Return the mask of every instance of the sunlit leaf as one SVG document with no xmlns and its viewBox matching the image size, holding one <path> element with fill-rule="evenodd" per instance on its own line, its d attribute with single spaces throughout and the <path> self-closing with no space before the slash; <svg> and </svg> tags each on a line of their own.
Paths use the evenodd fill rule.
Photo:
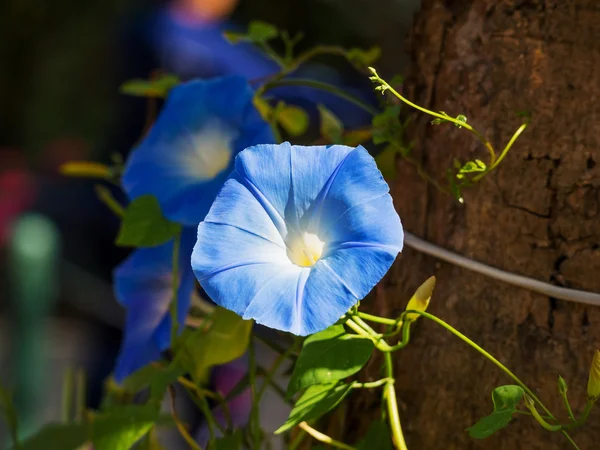
<svg viewBox="0 0 600 450">
<path fill-rule="evenodd" d="M 288 395 L 315 384 L 327 384 L 347 377 L 359 371 L 366 363 L 370 357 L 374 347 L 373 342 L 369 339 L 347 333 L 342 325 L 333 325 L 325 330 L 310 336 L 304 342 L 303 347 L 294 368 L 288 387 Z"/>
<path fill-rule="evenodd" d="M 134 96 L 151 97 L 159 97 L 163 98 L 167 96 L 169 91 L 174 87 L 180 83 L 180 79 L 176 75 L 170 74 L 163 74 L 151 80 L 139 79 L 135 79 L 127 81 L 121 85 L 120 90 L 121 93 Z"/>
<path fill-rule="evenodd" d="M 210 368 L 216 365 L 222 365 L 242 356 L 248 348 L 250 334 L 253 321 L 244 320 L 235 313 L 223 308 L 216 308 L 211 317 L 212 325 L 207 329 L 197 329 L 185 336 L 176 352 L 175 362 L 188 371 L 194 379 L 199 380 L 203 379 Z"/>
<path fill-rule="evenodd" d="M 492 397 L 494 405 L 494 411 L 489 415 L 481 419 L 474 425 L 467 430 L 472 438 L 479 439 L 483 439 L 488 437 L 497 431 L 507 426 L 512 419 L 512 415 L 516 410 L 518 404 L 524 396 L 524 392 L 521 387 L 514 385 L 496 387 L 492 393 Z"/>
<path fill-rule="evenodd" d="M 275 434 L 280 434 L 294 427 L 303 421 L 307 421 L 317 419 L 338 405 L 351 390 L 352 384 L 333 383 L 329 384 L 310 386 L 298 400 L 292 410 L 288 419 L 279 429 L 275 431 Z"/>
<path fill-rule="evenodd" d="M 332 143 L 337 144 L 343 143 L 343 136 L 344 128 L 342 123 L 337 116 L 323 105 L 318 105 L 318 108 L 320 116 L 320 134 Z"/>
<path fill-rule="evenodd" d="M 277 28 L 273 25 L 259 20 L 254 20 L 249 23 L 248 36 L 252 41 L 257 42 L 265 42 L 274 38 L 278 36 L 279 33 Z"/>
<path fill-rule="evenodd" d="M 347 56 L 350 61 L 357 66 L 364 68 L 370 66 L 380 58 L 381 54 L 381 50 L 378 46 L 374 46 L 367 50 L 358 48 L 353 48 L 347 51 Z"/>
<path fill-rule="evenodd" d="M 276 118 L 278 122 L 287 133 L 294 137 L 300 136 L 306 132 L 309 124 L 309 117 L 305 110 L 299 107 L 291 105 L 285 105 L 282 107 L 277 109 Z"/>
<path fill-rule="evenodd" d="M 398 153 L 393 146 L 389 146 L 381 152 L 375 156 L 375 160 L 379 169 L 384 177 L 386 179 L 390 180 L 394 179 L 396 172 L 396 156 Z"/>
<path fill-rule="evenodd" d="M 92 439 L 94 446 L 94 450 L 128 450 L 151 429 L 154 424 L 158 423 L 162 425 L 172 424 L 172 417 L 161 415 L 160 410 L 153 405 L 127 405 L 112 409 L 105 413 L 95 416 L 93 422 L 93 435 Z"/>
<path fill-rule="evenodd" d="M 181 228 L 180 225 L 170 221 L 163 216 L 157 199 L 151 195 L 144 195 L 133 200 L 126 209 L 116 241 L 118 246 L 147 247 L 157 246 L 165 243 L 174 238 Z"/>
</svg>

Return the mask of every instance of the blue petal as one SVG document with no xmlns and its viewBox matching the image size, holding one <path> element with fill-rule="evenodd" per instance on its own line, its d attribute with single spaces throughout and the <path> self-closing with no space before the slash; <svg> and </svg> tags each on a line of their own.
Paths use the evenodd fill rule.
<svg viewBox="0 0 600 450">
<path fill-rule="evenodd" d="M 198 239 L 191 257 L 193 270 L 202 287 L 214 302 L 242 316 L 251 299 L 264 283 L 277 271 L 290 265 L 285 248 L 253 232 L 223 223 L 202 222 L 198 228 Z M 260 215 L 256 219 L 262 221 Z"/>
<path fill-rule="evenodd" d="M 132 372 L 159 358 L 160 352 L 169 347 L 171 323 L 169 312 L 172 289 L 171 285 L 172 275 L 172 254 L 173 246 L 172 242 L 156 247 L 138 249 L 115 270 L 115 292 L 120 303 L 128 309 L 122 345 L 115 370 L 115 379 L 119 382 Z M 178 319 L 182 324 L 188 312 L 195 280 L 189 261 L 194 237 L 193 230 L 188 229 L 182 235 L 180 257 L 181 277 L 178 293 Z"/>
<path fill-rule="evenodd" d="M 149 193 L 157 198 L 165 215 L 172 220 L 188 225 L 195 225 L 203 219 L 216 195 L 232 168 L 235 155 L 247 146 L 274 141 L 270 126 L 263 120 L 253 104 L 253 92 L 245 80 L 235 75 L 208 81 L 198 80 L 182 84 L 172 90 L 162 111 L 156 122 L 142 142 L 132 153 L 127 162 L 122 184 L 131 199 Z"/>
<path fill-rule="evenodd" d="M 254 193 L 258 198 L 263 197 L 267 199 L 274 208 L 277 217 L 272 217 L 275 223 L 282 220 L 295 231 L 298 231 L 299 223 L 307 210 L 332 174 L 353 148 L 339 145 L 326 147 L 322 146 L 292 146 L 286 142 L 279 145 L 260 145 L 248 148 L 236 158 L 235 167 L 248 189 Z"/>
</svg>

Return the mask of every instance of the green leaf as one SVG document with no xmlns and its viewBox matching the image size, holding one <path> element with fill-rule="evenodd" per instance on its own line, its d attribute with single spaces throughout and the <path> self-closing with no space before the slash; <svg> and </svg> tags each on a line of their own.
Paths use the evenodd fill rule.
<svg viewBox="0 0 600 450">
<path fill-rule="evenodd" d="M 181 229 L 180 225 L 170 221 L 163 216 L 157 199 L 151 195 L 144 195 L 133 200 L 126 209 L 116 241 L 117 245 L 121 246 L 144 247 L 151 247 L 163 244 L 174 238 Z"/>
<path fill-rule="evenodd" d="M 309 124 L 309 117 L 305 110 L 296 106 L 288 105 L 284 105 L 276 109 L 276 119 L 285 131 L 294 137 L 300 136 L 306 132 Z"/>
<path fill-rule="evenodd" d="M 185 370 L 178 366 L 172 364 L 166 367 L 153 363 L 138 370 L 127 377 L 122 383 L 125 390 L 133 394 L 137 393 L 149 387 L 150 389 L 150 400 L 161 401 L 169 385 L 177 381 L 177 378 L 185 374 Z"/>
<path fill-rule="evenodd" d="M 277 28 L 273 25 L 262 21 L 256 20 L 249 23 L 248 33 L 248 37 L 254 42 L 265 42 L 274 38 L 278 36 L 279 32 Z"/>
<path fill-rule="evenodd" d="M 127 81 L 120 86 L 120 92 L 127 95 L 147 97 L 157 97 L 162 98 L 166 97 L 171 89 L 180 83 L 180 79 L 176 75 L 170 74 L 163 74 L 152 80 L 136 79 Z"/>
<path fill-rule="evenodd" d="M 18 447 L 13 447 L 13 450 L 19 449 L 20 450 L 47 450 L 51 448 L 63 450 L 76 450 L 84 444 L 89 441 L 89 425 L 81 423 L 72 423 L 68 424 L 48 424 L 41 429 L 35 434 L 29 438 Z"/>
<path fill-rule="evenodd" d="M 154 424 L 172 424 L 172 418 L 168 416 L 162 416 L 158 408 L 153 405 L 128 405 L 115 408 L 96 416 L 93 421 L 93 442 L 95 450 L 128 450 L 151 429 Z"/>
<path fill-rule="evenodd" d="M 233 434 L 220 438 L 210 442 L 208 446 L 208 450 L 238 450 L 242 448 L 243 436 L 241 430 L 236 430 Z"/>
<path fill-rule="evenodd" d="M 375 421 L 370 426 L 365 436 L 356 446 L 356 450 L 393 450 L 393 446 L 389 427 L 387 423 L 383 421 Z"/>
<path fill-rule="evenodd" d="M 226 31 L 224 32 L 223 33 L 223 37 L 230 43 L 234 45 L 237 44 L 241 42 L 248 41 L 250 40 L 248 36 L 248 35 L 242 33 L 231 31 Z"/>
<path fill-rule="evenodd" d="M 342 325 L 334 325 L 324 330 L 310 336 L 306 339 L 294 368 L 288 387 L 288 397 L 296 392 L 307 387 L 318 384 L 328 384 L 347 377 L 356 373 L 364 366 L 370 357 L 374 347 L 373 342 L 369 339 L 346 333 Z"/>
<path fill-rule="evenodd" d="M 487 170 L 487 166 L 482 160 L 476 159 L 477 160 L 467 162 L 459 169 L 457 175 L 456 173 L 456 178 L 461 179 L 465 178 L 465 174 L 472 173 L 483 172 Z"/>
<path fill-rule="evenodd" d="M 467 117 L 463 115 L 459 115 L 455 118 L 459 121 L 463 123 L 467 123 Z M 462 126 L 455 124 L 456 127 L 460 129 Z"/>
<path fill-rule="evenodd" d="M 399 116 L 400 112 L 400 108 L 399 104 L 394 106 L 388 107 L 381 113 L 373 117 L 372 123 L 373 127 L 373 143 L 377 145 L 388 142 L 391 143 L 397 147 L 405 147 L 404 140 L 405 124 L 401 122 Z"/>
<path fill-rule="evenodd" d="M 492 397 L 494 405 L 494 411 L 489 415 L 481 419 L 474 425 L 468 429 L 470 437 L 477 439 L 483 439 L 490 436 L 497 431 L 507 426 L 512 419 L 512 415 L 516 410 L 517 405 L 522 399 L 524 395 L 524 391 L 521 387 L 514 385 L 496 387 L 492 393 Z"/>
<path fill-rule="evenodd" d="M 216 308 L 211 317 L 212 325 L 208 330 L 198 329 L 192 332 L 182 340 L 182 344 L 176 351 L 175 362 L 188 371 L 195 380 L 203 380 L 208 369 L 216 365 L 222 365 L 240 357 L 245 353 L 249 343 L 249 337 L 253 322 L 244 320 L 236 314 L 223 308 Z"/>
<path fill-rule="evenodd" d="M 331 384 L 310 386 L 298 400 L 292 410 L 288 419 L 279 429 L 275 431 L 275 434 L 280 434 L 294 427 L 303 421 L 313 420 L 318 418 L 337 406 L 352 389 L 352 384 L 329 383 Z"/>
<path fill-rule="evenodd" d="M 374 46 L 367 50 L 358 48 L 352 48 L 348 50 L 346 55 L 350 62 L 359 67 L 362 68 L 370 66 L 374 63 L 380 58 L 381 54 L 381 48 Z"/>
<path fill-rule="evenodd" d="M 18 440 L 18 417 L 11 393 L 0 386 L 0 415 L 3 416 L 13 443 L 17 444 Z"/>
<path fill-rule="evenodd" d="M 343 143 L 343 136 L 344 128 L 342 123 L 336 115 L 324 106 L 319 103 L 318 108 L 320 115 L 320 134 L 332 143 L 337 144 Z"/>
<path fill-rule="evenodd" d="M 378 154 L 375 158 L 376 163 L 384 178 L 390 180 L 394 179 L 396 172 L 396 156 L 398 153 L 393 146 L 389 146 Z"/>
</svg>

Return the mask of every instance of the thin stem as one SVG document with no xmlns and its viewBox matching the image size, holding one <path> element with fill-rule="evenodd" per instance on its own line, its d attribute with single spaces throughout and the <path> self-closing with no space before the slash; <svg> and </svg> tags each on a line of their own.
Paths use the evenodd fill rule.
<svg viewBox="0 0 600 450">
<path fill-rule="evenodd" d="M 363 319 L 373 322 L 387 325 L 396 326 L 398 322 L 398 320 L 391 319 L 377 316 L 366 313 L 361 312 L 357 312 L 357 316 Z"/>
<path fill-rule="evenodd" d="M 535 406 L 535 403 L 532 398 L 525 394 L 524 401 L 525 406 L 529 409 L 532 415 L 541 426 L 545 429 L 552 432 L 556 431 L 560 431 L 562 429 L 561 425 L 557 425 L 549 424 L 538 412 Z"/>
<path fill-rule="evenodd" d="M 87 405 L 86 392 L 86 374 L 84 370 L 80 368 L 77 372 L 76 377 L 76 405 L 75 416 L 76 420 L 83 420 L 85 411 Z"/>
<path fill-rule="evenodd" d="M 490 142 L 480 133 L 467 123 L 447 115 L 442 114 L 429 110 L 414 103 L 409 100 L 396 91 L 395 89 L 384 80 L 378 76 L 375 70 L 371 69 L 374 76 L 372 79 L 378 82 L 393 94 L 400 100 L 406 104 L 420 111 L 432 116 L 452 123 L 466 129 L 472 133 L 484 144 L 490 155 L 490 164 L 493 165 L 496 159 L 495 152 Z"/>
<path fill-rule="evenodd" d="M 62 393 L 62 405 L 61 409 L 62 415 L 62 421 L 66 423 L 70 422 L 73 416 L 72 408 L 73 406 L 74 378 L 74 372 L 72 368 L 68 367 L 65 374 L 63 378 Z"/>
<path fill-rule="evenodd" d="M 178 381 L 186 390 L 194 402 L 204 413 L 208 422 L 211 422 L 218 427 L 221 432 L 225 431 L 216 420 L 213 415 L 208 404 L 205 400 L 200 400 L 206 397 L 212 398 L 217 401 L 223 410 L 227 424 L 227 428 L 232 429 L 233 425 L 232 419 L 227 402 L 225 400 L 220 394 L 200 387 L 183 377 L 179 377 Z"/>
<path fill-rule="evenodd" d="M 366 389 L 376 388 L 382 386 L 391 381 L 393 382 L 394 380 L 386 377 L 376 381 L 370 382 L 366 382 L 362 383 L 356 382 L 352 384 L 352 388 L 368 388 Z"/>
<path fill-rule="evenodd" d="M 392 434 L 394 445 L 398 450 L 407 450 L 407 447 L 402 430 L 398 408 L 395 389 L 395 381 L 393 377 L 393 368 L 391 354 L 386 352 L 384 355 L 384 362 L 386 375 L 388 380 L 384 388 L 384 396 L 387 406 L 388 418 Z"/>
<path fill-rule="evenodd" d="M 313 428 L 305 422 L 301 422 L 298 426 L 312 437 L 321 442 L 329 445 L 333 447 L 345 450 L 356 450 L 355 448 L 350 446 L 346 444 L 333 439 L 329 436 L 324 434 Z"/>
<path fill-rule="evenodd" d="M 288 447 L 288 450 L 297 450 L 303 441 L 307 433 L 305 430 L 301 429 L 298 433 L 290 443 Z"/>
<path fill-rule="evenodd" d="M 562 398 L 569 417 L 573 422 L 577 421 L 572 410 L 569 400 L 568 401 L 567 390 L 560 392 L 560 394 Z"/>
<path fill-rule="evenodd" d="M 253 448 L 256 450 L 260 450 L 261 440 L 259 411 L 257 387 L 256 381 L 257 367 L 253 338 L 251 334 L 248 351 L 249 357 L 249 382 L 252 395 L 252 404 L 250 416 L 250 422 L 249 424 L 253 441 Z"/>
<path fill-rule="evenodd" d="M 358 315 L 354 315 L 351 320 L 353 320 L 373 337 L 378 339 L 382 337 L 383 336 L 379 333 L 378 333 L 359 317 Z"/>
<path fill-rule="evenodd" d="M 490 172 L 496 167 L 497 167 L 507 154 L 520 135 L 527 127 L 529 123 L 524 123 L 518 128 L 509 141 L 505 147 L 496 161 L 494 161 L 492 165 L 485 171 L 473 177 L 471 181 L 478 181 Z"/>
<path fill-rule="evenodd" d="M 404 313 L 416 313 L 438 324 L 470 346 L 487 358 L 493 363 L 510 378 L 518 384 L 549 416 L 554 417 L 552 414 L 539 399 L 517 376 L 498 360 L 488 352 L 466 336 L 439 318 L 433 315 L 423 311 L 413 310 L 408 310 Z"/>
<path fill-rule="evenodd" d="M 195 441 L 191 436 L 184 425 L 179 418 L 176 411 L 175 402 L 175 392 L 173 387 L 170 385 L 168 390 L 169 394 L 171 410 L 171 414 L 174 420 L 176 426 L 180 434 L 183 438 L 193 450 L 203 450 Z"/>
<path fill-rule="evenodd" d="M 125 210 L 123 206 L 115 199 L 109 189 L 104 186 L 100 185 L 95 185 L 95 191 L 97 196 L 117 217 L 121 218 L 125 215 Z"/>
<path fill-rule="evenodd" d="M 411 310 L 405 312 L 416 313 L 436 323 L 444 328 L 472 347 L 492 362 L 521 387 L 552 419 L 555 419 L 553 415 L 532 391 L 511 371 L 488 352 L 482 348 L 473 341 L 445 322 L 435 316 L 423 311 Z M 576 449 L 577 447 L 570 436 L 568 434 L 563 428 L 562 433 Z"/>
<path fill-rule="evenodd" d="M 333 85 L 316 80 L 293 78 L 291 79 L 280 79 L 268 82 L 264 85 L 261 92 L 263 93 L 278 87 L 291 86 L 303 86 L 328 92 L 341 98 L 359 107 L 365 111 L 373 115 L 380 114 L 377 109 L 358 98 L 350 94 L 346 91 Z"/>
<path fill-rule="evenodd" d="M 175 236 L 173 244 L 172 263 L 172 298 L 170 306 L 170 313 L 172 325 L 171 330 L 171 345 L 173 346 L 178 335 L 178 300 L 179 278 L 179 256 L 181 237 L 181 230 Z"/>
<path fill-rule="evenodd" d="M 257 394 L 257 403 L 259 403 L 267 388 L 271 384 L 276 373 L 279 368 L 289 357 L 296 349 L 299 340 L 295 339 L 294 343 L 283 353 L 278 356 L 270 368 L 265 374 L 263 384 Z"/>
</svg>

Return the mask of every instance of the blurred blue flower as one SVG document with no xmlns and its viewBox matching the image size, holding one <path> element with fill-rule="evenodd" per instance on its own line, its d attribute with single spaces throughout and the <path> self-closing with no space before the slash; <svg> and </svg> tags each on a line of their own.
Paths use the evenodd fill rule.
<svg viewBox="0 0 600 450">
<path fill-rule="evenodd" d="M 284 144 L 278 145 L 260 145 L 249 148 L 240 153 L 235 160 L 235 169 L 219 194 L 204 221 L 199 225 L 197 242 L 192 255 L 192 266 L 196 276 L 207 293 L 216 303 L 260 324 L 299 335 L 306 335 L 322 330 L 336 322 L 348 309 L 365 296 L 386 273 L 403 245 L 403 233 L 400 220 L 394 209 L 388 187 L 372 158 L 363 147 L 353 148 L 338 145 L 306 147 Z"/>
<path fill-rule="evenodd" d="M 114 373 L 115 380 L 119 382 L 136 370 L 160 358 L 161 352 L 167 349 L 170 343 L 171 323 L 169 308 L 172 297 L 172 265 L 173 241 L 161 246 L 137 249 L 122 263 L 114 270 L 115 292 L 118 301 L 128 310 L 122 345 Z M 180 282 L 178 292 L 178 323 L 184 323 L 187 315 L 195 282 L 194 276 L 190 265 L 190 257 L 195 238 L 195 229 L 189 228 L 183 231 L 181 241 L 179 266 L 180 270 Z"/>
<path fill-rule="evenodd" d="M 272 143 L 274 139 L 270 126 L 263 120 L 253 104 L 253 92 L 247 82 L 240 76 L 228 76 L 207 81 L 197 80 L 182 84 L 172 90 L 160 115 L 149 133 L 134 151 L 127 162 L 123 178 L 123 186 L 130 198 L 151 194 L 157 198 L 166 217 L 174 221 L 188 225 L 196 225 L 203 219 L 216 195 L 232 168 L 235 155 L 246 147 L 257 144 Z"/>
</svg>

